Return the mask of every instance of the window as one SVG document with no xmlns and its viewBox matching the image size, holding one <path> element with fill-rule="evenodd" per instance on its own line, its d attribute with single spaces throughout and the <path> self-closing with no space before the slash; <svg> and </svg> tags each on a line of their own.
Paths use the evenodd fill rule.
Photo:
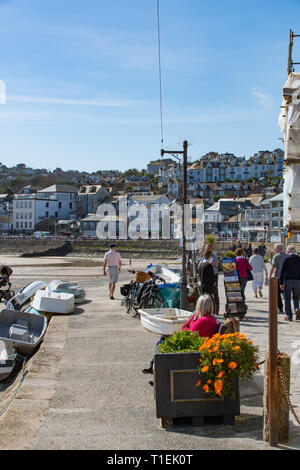
<svg viewBox="0 0 300 470">
<path fill-rule="evenodd" d="M 19 201 L 16 201 L 16 208 L 19 208 Z"/>
<path fill-rule="evenodd" d="M 32 228 L 32 222 L 29 222 L 29 228 Z"/>
<path fill-rule="evenodd" d="M 47 211 L 46 210 L 45 217 L 49 217 L 49 212 Z"/>
<path fill-rule="evenodd" d="M 16 222 L 16 228 L 19 228 L 19 222 Z"/>
</svg>

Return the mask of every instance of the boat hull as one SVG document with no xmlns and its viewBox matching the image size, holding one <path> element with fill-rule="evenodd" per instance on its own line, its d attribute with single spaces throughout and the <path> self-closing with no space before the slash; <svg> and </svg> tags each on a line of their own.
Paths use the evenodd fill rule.
<svg viewBox="0 0 300 470">
<path fill-rule="evenodd" d="M 17 352 L 26 355 L 32 354 L 43 340 L 46 332 L 47 324 L 47 319 L 42 316 L 27 313 L 19 311 L 3 309 L 0 313 L 0 341 L 2 341 L 9 346 L 15 348 Z"/>
<path fill-rule="evenodd" d="M 175 333 L 180 331 L 183 325 L 188 319 L 191 315 L 191 312 L 185 310 L 174 308 L 164 308 L 160 309 L 141 309 L 139 310 L 141 325 L 146 329 L 151 332 L 156 334 L 170 336 Z"/>
</svg>

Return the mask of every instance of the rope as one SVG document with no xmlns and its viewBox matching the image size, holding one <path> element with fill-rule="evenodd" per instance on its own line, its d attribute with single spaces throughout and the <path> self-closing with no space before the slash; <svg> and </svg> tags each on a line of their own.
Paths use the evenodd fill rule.
<svg viewBox="0 0 300 470">
<path fill-rule="evenodd" d="M 158 35 L 158 52 L 159 72 L 159 78 L 160 98 L 160 112 L 161 132 L 161 142 L 162 144 L 164 140 L 163 135 L 163 106 L 162 101 L 163 103 L 162 94 L 162 83 L 161 62 L 161 51 L 160 30 L 160 9 L 159 0 L 157 0 L 157 15 Z"/>
</svg>

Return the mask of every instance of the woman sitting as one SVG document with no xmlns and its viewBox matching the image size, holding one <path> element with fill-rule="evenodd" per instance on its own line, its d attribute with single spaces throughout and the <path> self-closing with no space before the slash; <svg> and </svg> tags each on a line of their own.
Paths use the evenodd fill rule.
<svg viewBox="0 0 300 470">
<path fill-rule="evenodd" d="M 182 326 L 181 330 L 188 330 L 198 332 L 200 336 L 207 337 L 212 337 L 216 333 L 217 333 L 220 325 L 219 324 L 213 315 L 214 311 L 214 302 L 209 294 L 205 294 L 200 296 L 197 302 L 195 312 L 183 326 Z M 153 370 L 154 358 L 150 362 L 148 368 L 143 369 L 142 373 L 148 374 L 148 373 L 152 374 Z M 155 349 L 155 353 L 158 354 L 158 347 L 166 338 L 166 336 L 162 336 L 156 344 Z"/>
<path fill-rule="evenodd" d="M 205 337 L 211 337 L 217 333 L 220 325 L 214 316 L 214 302 L 209 294 L 205 294 L 200 296 L 197 302 L 195 312 L 183 326 L 181 329 L 184 330 L 188 330 L 198 332 L 200 336 Z"/>
</svg>

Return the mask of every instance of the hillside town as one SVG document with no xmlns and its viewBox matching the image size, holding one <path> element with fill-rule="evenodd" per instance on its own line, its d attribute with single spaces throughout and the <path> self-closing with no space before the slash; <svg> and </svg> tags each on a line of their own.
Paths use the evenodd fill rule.
<svg viewBox="0 0 300 470">
<path fill-rule="evenodd" d="M 109 203 L 114 205 L 117 209 L 120 198 L 127 197 L 128 206 L 137 203 L 145 205 L 150 212 L 152 204 L 170 204 L 182 201 L 183 181 L 183 171 L 178 162 L 170 158 L 162 158 L 149 162 L 145 170 L 130 169 L 124 172 L 116 170 L 101 170 L 94 172 L 65 171 L 59 168 L 52 171 L 44 169 L 33 169 L 21 163 L 10 168 L 0 163 L 0 230 L 2 236 L 31 236 L 37 232 L 45 232 L 52 236 L 63 236 L 95 238 L 99 216 L 96 211 L 100 204 Z M 187 191 L 190 204 L 204 204 L 204 229 L 206 234 L 212 233 L 217 237 L 227 240 L 239 238 L 246 241 L 257 241 L 261 239 L 272 242 L 280 242 L 283 225 L 283 167 L 284 153 L 280 148 L 272 151 L 261 151 L 249 158 L 236 156 L 229 153 L 220 154 L 211 152 L 188 164 L 187 173 Z M 157 233 L 158 239 L 160 232 L 158 228 Z"/>
</svg>

